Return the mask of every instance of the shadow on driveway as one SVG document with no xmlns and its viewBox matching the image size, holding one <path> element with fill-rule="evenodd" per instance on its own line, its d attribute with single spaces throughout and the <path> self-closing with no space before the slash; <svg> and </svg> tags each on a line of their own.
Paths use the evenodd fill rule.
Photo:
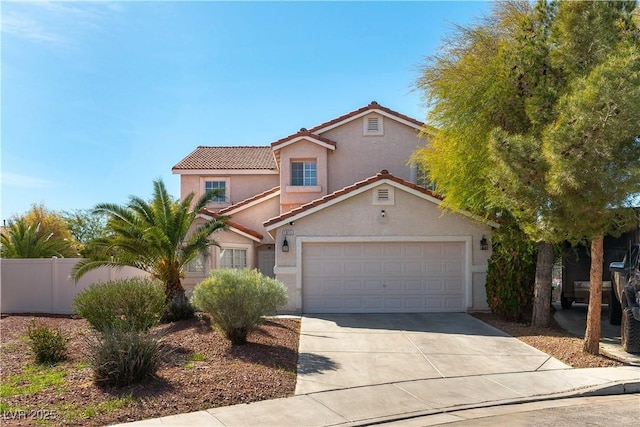
<svg viewBox="0 0 640 427">
<path fill-rule="evenodd" d="M 361 332 L 368 331 L 373 332 L 377 330 L 386 331 L 424 332 L 433 333 L 471 335 L 498 337 L 508 336 L 505 333 L 465 313 L 360 313 L 356 314 L 305 314 L 305 327 L 303 333 L 311 334 L 315 333 L 322 334 L 328 332 Z M 328 326 L 327 322 L 333 323 L 334 328 Z M 317 329 L 315 323 L 319 324 Z"/>
</svg>

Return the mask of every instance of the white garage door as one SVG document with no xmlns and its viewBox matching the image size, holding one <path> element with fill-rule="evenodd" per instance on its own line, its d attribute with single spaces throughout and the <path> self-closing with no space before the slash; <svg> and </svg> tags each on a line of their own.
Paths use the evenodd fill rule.
<svg viewBox="0 0 640 427">
<path fill-rule="evenodd" d="M 465 311 L 464 298 L 464 242 L 402 242 L 314 243 L 304 242 L 303 247 L 303 276 L 302 287 L 303 311 L 308 313 L 409 312 L 456 312 Z"/>
</svg>

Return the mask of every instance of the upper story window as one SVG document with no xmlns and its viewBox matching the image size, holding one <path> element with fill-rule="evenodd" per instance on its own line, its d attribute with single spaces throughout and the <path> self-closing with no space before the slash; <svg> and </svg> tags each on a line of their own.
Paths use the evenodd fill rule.
<svg viewBox="0 0 640 427">
<path fill-rule="evenodd" d="M 218 195 L 210 200 L 211 202 L 218 203 L 224 203 L 226 200 L 226 181 L 205 181 L 205 192 L 212 190 L 218 190 Z"/>
<path fill-rule="evenodd" d="M 379 136 L 384 135 L 383 126 L 383 117 L 375 116 L 368 116 L 364 118 L 363 127 L 363 132 L 365 136 Z"/>
<path fill-rule="evenodd" d="M 293 161 L 291 164 L 291 186 L 317 186 L 317 172 L 316 161 Z"/>
</svg>

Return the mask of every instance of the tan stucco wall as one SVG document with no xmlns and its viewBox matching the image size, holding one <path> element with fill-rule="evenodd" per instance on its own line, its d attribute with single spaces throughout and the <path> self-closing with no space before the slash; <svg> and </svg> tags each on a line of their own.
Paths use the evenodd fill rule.
<svg viewBox="0 0 640 427">
<path fill-rule="evenodd" d="M 181 199 L 185 198 L 192 192 L 196 193 L 195 201 L 204 193 L 204 181 L 211 179 L 227 179 L 229 183 L 229 187 L 227 191 L 227 196 L 231 204 L 237 203 L 279 185 L 279 177 L 277 174 L 235 175 L 217 175 L 213 174 L 193 175 L 183 175 L 181 177 Z M 229 204 L 218 206 L 223 208 Z"/>
<path fill-rule="evenodd" d="M 321 197 L 327 194 L 327 153 L 328 149 L 312 142 L 306 141 L 299 141 L 281 149 L 280 154 L 280 179 L 282 212 L 285 212 L 293 208 Z M 316 177 L 317 181 L 316 189 L 298 186 L 294 187 L 291 186 L 291 161 L 315 160 L 317 173 Z"/>
<path fill-rule="evenodd" d="M 398 188 L 394 188 L 394 205 L 373 205 L 373 194 L 377 187 L 300 219 L 296 219 L 293 226 L 287 225 L 276 229 L 274 234 L 278 243 L 276 254 L 276 268 L 277 278 L 287 285 L 290 295 L 288 311 L 300 311 L 300 292 L 298 288 L 301 273 L 297 251 L 300 246 L 297 242 L 309 237 L 330 237 L 343 238 L 349 236 L 374 239 L 386 236 L 392 239 L 396 236 L 408 237 L 415 239 L 436 240 L 459 236 L 469 240 L 471 249 L 471 262 L 469 266 L 471 285 L 471 294 L 468 298 L 471 302 L 469 309 L 482 310 L 487 308 L 485 293 L 486 267 L 491 250 L 480 250 L 480 241 L 483 235 L 490 239 L 491 227 L 471 219 L 461 214 L 444 212 L 437 205 Z M 286 236 L 291 249 L 287 254 L 280 251 L 284 230 L 293 230 L 294 235 Z M 384 219 L 380 214 L 382 209 L 386 210 Z"/>
<path fill-rule="evenodd" d="M 262 244 L 272 244 L 274 241 L 264 227 L 263 222 L 268 219 L 278 216 L 280 213 L 280 208 L 279 199 L 277 196 L 268 199 L 260 203 L 231 214 L 231 220 L 247 227 L 262 234 L 263 236 Z"/>
<path fill-rule="evenodd" d="M 410 181 L 414 181 L 415 175 L 408 163 L 410 157 L 417 147 L 425 145 L 426 140 L 418 138 L 418 131 L 396 121 L 376 113 L 372 113 L 321 134 L 322 136 L 337 142 L 337 150 L 328 153 L 328 193 L 336 191 L 354 183 L 372 176 L 384 169 L 398 177 Z M 373 117 L 383 118 L 384 136 L 363 136 L 363 121 L 368 117 Z"/>
</svg>

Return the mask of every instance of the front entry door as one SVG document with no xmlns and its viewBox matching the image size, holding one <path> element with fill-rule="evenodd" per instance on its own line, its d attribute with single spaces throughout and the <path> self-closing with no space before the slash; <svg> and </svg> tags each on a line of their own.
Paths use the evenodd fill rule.
<svg viewBox="0 0 640 427">
<path fill-rule="evenodd" d="M 273 278 L 275 278 L 274 270 L 275 262 L 275 250 L 273 249 L 269 250 L 265 249 L 258 251 L 258 263 L 259 271 L 266 276 Z"/>
</svg>

